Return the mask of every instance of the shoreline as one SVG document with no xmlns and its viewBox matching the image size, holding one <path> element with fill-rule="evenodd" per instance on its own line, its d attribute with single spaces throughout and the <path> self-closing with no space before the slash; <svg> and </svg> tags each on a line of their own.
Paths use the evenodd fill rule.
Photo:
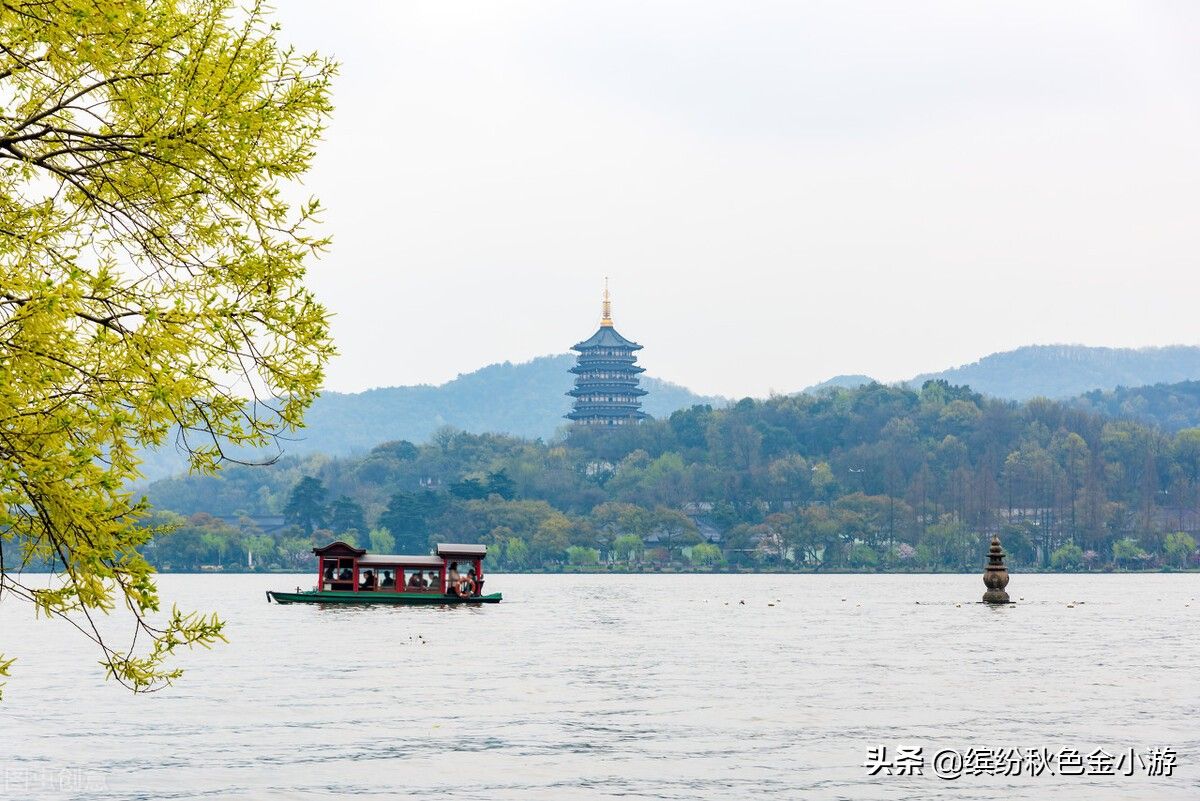
<svg viewBox="0 0 1200 801">
<path fill-rule="evenodd" d="M 905 575 L 920 576 L 953 575 L 971 576 L 982 575 L 982 569 L 973 571 L 955 570 L 936 571 L 924 570 L 856 570 L 840 569 L 818 570 L 725 569 L 709 570 L 696 570 L 639 568 L 634 569 L 503 570 L 491 569 L 486 575 L 655 575 L 845 575 Z M 1131 570 L 1089 570 L 1067 571 L 1043 570 L 1010 570 L 1009 575 L 1107 575 L 1200 574 L 1200 568 Z M 156 575 L 306 575 L 312 571 L 275 569 L 260 570 L 232 569 L 190 570 L 155 570 Z M 21 572 L 31 574 L 53 574 L 53 571 L 28 569 Z"/>
</svg>

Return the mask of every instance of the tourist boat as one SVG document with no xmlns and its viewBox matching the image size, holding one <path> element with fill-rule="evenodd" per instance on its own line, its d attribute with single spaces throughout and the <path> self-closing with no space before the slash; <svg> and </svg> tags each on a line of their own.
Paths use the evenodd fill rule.
<svg viewBox="0 0 1200 801">
<path fill-rule="evenodd" d="M 311 590 L 290 592 L 268 591 L 267 598 L 280 604 L 301 603 L 341 604 L 394 604 L 409 605 L 498 603 L 502 597 L 501 593 L 483 594 L 483 563 L 487 546 L 475 544 L 438 544 L 436 555 L 373 555 L 340 540 L 312 551 L 317 557 L 317 585 Z M 457 566 L 462 579 L 454 586 L 446 586 L 451 566 Z"/>
</svg>

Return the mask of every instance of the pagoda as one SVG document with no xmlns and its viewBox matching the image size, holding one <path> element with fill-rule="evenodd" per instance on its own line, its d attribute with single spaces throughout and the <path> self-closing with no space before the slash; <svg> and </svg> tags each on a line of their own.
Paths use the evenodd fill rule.
<svg viewBox="0 0 1200 801">
<path fill-rule="evenodd" d="M 600 327 L 591 337 L 574 345 L 571 349 L 578 352 L 577 363 L 570 371 L 575 374 L 575 387 L 566 394 L 574 398 L 573 410 L 565 416 L 580 425 L 601 426 L 634 425 L 649 417 L 640 408 L 640 397 L 648 393 L 638 386 L 640 373 L 645 369 L 637 366 L 635 352 L 643 347 L 621 336 L 614 328 L 611 313 L 611 304 L 606 278 Z"/>
</svg>

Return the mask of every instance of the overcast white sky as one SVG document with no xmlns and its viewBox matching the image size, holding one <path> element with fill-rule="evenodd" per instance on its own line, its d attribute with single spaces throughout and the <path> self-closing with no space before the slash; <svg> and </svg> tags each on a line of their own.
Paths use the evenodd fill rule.
<svg viewBox="0 0 1200 801">
<path fill-rule="evenodd" d="M 1200 342 L 1200 47 L 1200 2 L 1082 2 L 703 2 L 379 1 L 276 0 L 284 39 L 340 59 L 335 119 L 306 188 L 323 199 L 335 247 L 312 271 L 312 284 L 332 310 L 339 355 L 326 382 L 333 390 L 444 381 L 489 363 L 561 352 L 596 329 L 603 276 L 611 276 L 617 329 L 646 346 L 640 358 L 651 374 L 706 392 L 736 396 L 795 390 L 838 373 L 863 373 L 891 381 L 1025 344 L 1057 342 L 1131 346 Z"/>
</svg>

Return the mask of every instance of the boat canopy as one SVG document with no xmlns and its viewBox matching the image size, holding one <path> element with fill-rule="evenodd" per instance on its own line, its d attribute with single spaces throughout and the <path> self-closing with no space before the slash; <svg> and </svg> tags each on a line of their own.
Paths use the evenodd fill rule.
<svg viewBox="0 0 1200 801">
<path fill-rule="evenodd" d="M 335 541 L 326 546 L 312 549 L 312 551 L 315 555 L 325 557 L 350 557 L 357 558 L 366 554 L 366 550 L 354 547 L 342 541 Z"/>
<path fill-rule="evenodd" d="M 438 543 L 437 548 L 437 552 L 439 556 L 456 556 L 485 557 L 487 550 L 487 545 L 477 544 Z"/>
<path fill-rule="evenodd" d="M 439 568 L 443 566 L 444 561 L 440 556 L 424 555 L 400 555 L 372 554 L 358 557 L 358 564 L 363 566 L 382 565 L 397 565 L 417 567 L 428 567 Z"/>
</svg>

